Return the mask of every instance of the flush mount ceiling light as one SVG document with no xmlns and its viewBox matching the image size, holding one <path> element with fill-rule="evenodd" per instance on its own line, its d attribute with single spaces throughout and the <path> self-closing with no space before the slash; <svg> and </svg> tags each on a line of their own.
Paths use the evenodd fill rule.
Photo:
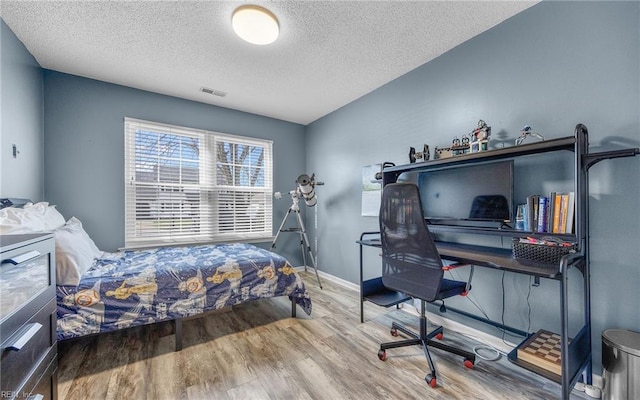
<svg viewBox="0 0 640 400">
<path fill-rule="evenodd" d="M 238 36 L 244 40 L 253 44 L 264 45 L 272 43 L 277 39 L 279 32 L 279 27 L 278 20 L 274 14 L 265 8 L 254 5 L 243 5 L 234 11 L 232 17 L 232 25 L 233 29 Z"/>
</svg>

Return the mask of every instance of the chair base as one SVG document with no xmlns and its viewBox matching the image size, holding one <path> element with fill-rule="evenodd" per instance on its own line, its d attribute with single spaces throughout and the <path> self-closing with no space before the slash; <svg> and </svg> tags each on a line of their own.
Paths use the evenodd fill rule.
<svg viewBox="0 0 640 400">
<path fill-rule="evenodd" d="M 476 355 L 472 352 L 466 351 L 440 342 L 432 339 L 442 337 L 444 327 L 440 326 L 428 333 L 427 332 L 427 319 L 425 315 L 425 302 L 422 300 L 422 307 L 420 318 L 420 334 L 416 333 L 401 325 L 395 322 L 392 323 L 391 334 L 396 337 L 398 330 L 411 338 L 393 342 L 381 343 L 378 356 L 382 361 L 386 361 L 386 350 L 394 348 L 417 345 L 422 346 L 431 372 L 424 378 L 431 387 L 436 387 L 437 377 L 436 369 L 433 362 L 428 347 L 432 347 L 464 357 L 463 364 L 468 368 L 472 368 L 475 363 Z"/>
</svg>

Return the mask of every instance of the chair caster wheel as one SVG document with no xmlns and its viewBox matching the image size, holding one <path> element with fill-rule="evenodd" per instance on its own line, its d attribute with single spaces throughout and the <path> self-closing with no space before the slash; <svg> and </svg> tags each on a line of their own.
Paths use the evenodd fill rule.
<svg viewBox="0 0 640 400">
<path fill-rule="evenodd" d="M 382 361 L 386 361 L 387 357 L 386 355 L 386 351 L 384 350 L 379 350 L 378 354 L 378 358 Z"/>
<path fill-rule="evenodd" d="M 391 336 L 396 337 L 398 336 L 398 333 L 397 329 L 393 328 L 390 331 Z"/>
<path fill-rule="evenodd" d="M 466 368 L 471 369 L 474 367 L 474 363 L 473 361 L 469 359 L 465 359 L 463 363 Z"/>
<path fill-rule="evenodd" d="M 434 377 L 430 374 L 428 374 L 427 376 L 426 374 L 425 380 L 427 383 L 431 388 L 435 388 L 437 384 L 436 378 Z"/>
</svg>

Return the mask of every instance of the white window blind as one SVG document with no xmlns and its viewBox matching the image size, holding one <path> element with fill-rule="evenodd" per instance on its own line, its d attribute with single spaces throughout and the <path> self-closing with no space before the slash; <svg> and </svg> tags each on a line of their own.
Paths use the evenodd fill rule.
<svg viewBox="0 0 640 400">
<path fill-rule="evenodd" d="M 190 243 L 271 239 L 272 233 L 272 141 L 248 138 L 133 119 L 125 117 L 125 247 L 151 246 L 175 243 Z"/>
</svg>

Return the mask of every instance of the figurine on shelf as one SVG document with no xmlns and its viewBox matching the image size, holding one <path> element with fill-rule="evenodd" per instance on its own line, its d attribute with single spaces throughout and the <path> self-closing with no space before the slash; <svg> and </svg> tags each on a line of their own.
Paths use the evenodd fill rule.
<svg viewBox="0 0 640 400">
<path fill-rule="evenodd" d="M 516 139 L 515 144 L 515 145 L 519 145 L 522 144 L 527 137 L 534 136 L 544 141 L 544 137 L 540 134 L 535 132 L 532 132 L 531 128 L 529 125 L 525 125 L 521 132 L 520 136 Z"/>
<path fill-rule="evenodd" d="M 421 159 L 425 161 L 429 160 L 430 157 L 429 152 L 429 146 L 425 144 L 424 144 L 422 152 L 416 152 L 416 150 L 414 147 L 410 147 L 409 156 L 410 163 L 414 163 L 418 160 Z"/>
<path fill-rule="evenodd" d="M 463 135 L 462 140 L 462 146 L 466 148 L 465 154 L 466 152 L 467 154 L 469 149 L 470 137 L 467 135 Z"/>
<path fill-rule="evenodd" d="M 465 154 L 469 152 L 469 139 L 470 138 L 465 135 L 463 135 L 461 141 L 457 136 L 453 138 L 451 150 L 453 156 Z"/>
<path fill-rule="evenodd" d="M 491 127 L 487 125 L 484 120 L 479 120 L 478 125 L 471 134 L 472 135 L 471 148 L 471 152 L 474 153 L 488 150 L 488 144 L 490 137 L 491 131 Z"/>
<path fill-rule="evenodd" d="M 453 156 L 453 152 L 451 147 L 443 148 L 438 148 L 436 145 L 434 152 L 434 159 L 439 159 L 451 157 Z"/>
</svg>

